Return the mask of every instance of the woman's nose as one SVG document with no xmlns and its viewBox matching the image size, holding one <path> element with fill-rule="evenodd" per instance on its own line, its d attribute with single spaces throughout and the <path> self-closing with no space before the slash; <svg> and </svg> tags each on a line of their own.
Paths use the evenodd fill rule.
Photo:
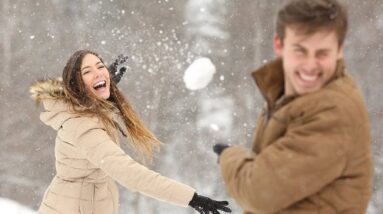
<svg viewBox="0 0 383 214">
<path fill-rule="evenodd" d="M 100 76 L 101 76 L 101 70 L 100 70 L 96 68 L 95 69 L 95 76 L 96 78 Z"/>
</svg>

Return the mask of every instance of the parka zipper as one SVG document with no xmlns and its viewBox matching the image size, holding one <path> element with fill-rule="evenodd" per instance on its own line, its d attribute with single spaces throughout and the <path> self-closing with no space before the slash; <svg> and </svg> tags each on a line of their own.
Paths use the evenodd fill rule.
<svg viewBox="0 0 383 214">
<path fill-rule="evenodd" d="M 95 207 L 94 206 L 95 191 L 95 184 L 92 184 L 93 190 L 93 192 L 91 200 L 92 214 L 93 212 Z"/>
<path fill-rule="evenodd" d="M 270 116 L 269 112 L 267 108 L 268 107 L 266 104 L 266 108 L 265 106 L 262 113 L 262 116 L 261 116 L 263 120 L 262 123 L 259 124 L 260 127 L 256 127 L 256 133 L 255 142 L 258 142 L 254 144 L 253 150 L 256 151 L 260 150 L 259 143 L 260 142 L 262 142 L 262 137 L 263 139 L 264 132 L 268 123 Z"/>
<path fill-rule="evenodd" d="M 266 101 L 265 106 L 263 112 L 263 120 L 262 127 L 256 127 L 256 129 L 261 128 L 261 130 L 257 130 L 257 135 L 260 135 L 256 137 L 256 142 L 262 142 L 262 139 L 265 131 L 273 114 L 277 111 L 282 107 L 290 102 L 296 98 L 296 96 L 291 96 L 287 98 L 285 97 L 281 97 L 271 109 L 268 101 L 267 103 Z"/>
</svg>

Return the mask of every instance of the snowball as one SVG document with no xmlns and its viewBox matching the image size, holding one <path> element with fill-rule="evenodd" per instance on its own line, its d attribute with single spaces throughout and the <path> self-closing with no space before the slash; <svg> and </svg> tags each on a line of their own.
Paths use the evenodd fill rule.
<svg viewBox="0 0 383 214">
<path fill-rule="evenodd" d="M 213 77 L 216 71 L 216 68 L 209 58 L 207 58 L 203 57 L 196 60 L 187 68 L 184 74 L 183 79 L 184 82 L 187 88 L 191 90 L 196 90 L 201 89 L 205 87 L 209 84 Z"/>
</svg>

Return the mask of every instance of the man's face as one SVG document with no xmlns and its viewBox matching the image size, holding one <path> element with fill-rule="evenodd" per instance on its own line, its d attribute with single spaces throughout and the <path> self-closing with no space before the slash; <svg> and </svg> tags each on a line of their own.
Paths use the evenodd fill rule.
<svg viewBox="0 0 383 214">
<path fill-rule="evenodd" d="M 277 55 L 283 58 L 283 64 L 285 79 L 285 95 L 301 95 L 317 91 L 332 77 L 335 72 L 338 59 L 342 58 L 343 54 L 342 46 L 339 48 L 337 34 L 333 31 L 319 31 L 309 35 L 299 34 L 295 28 L 288 27 L 287 26 L 283 43 L 277 35 L 274 37 L 274 45 Z"/>
</svg>

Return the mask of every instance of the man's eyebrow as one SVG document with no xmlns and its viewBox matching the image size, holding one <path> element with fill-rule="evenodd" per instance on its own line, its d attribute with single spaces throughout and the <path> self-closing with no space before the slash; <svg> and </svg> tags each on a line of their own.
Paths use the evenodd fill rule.
<svg viewBox="0 0 383 214">
<path fill-rule="evenodd" d="M 295 47 L 297 47 L 303 49 L 307 49 L 305 47 L 297 43 L 292 45 Z"/>
<path fill-rule="evenodd" d="M 318 52 L 328 52 L 332 51 L 328 48 L 326 48 L 318 50 Z"/>
<path fill-rule="evenodd" d="M 90 68 L 90 66 L 85 66 L 87 67 L 83 67 L 81 70 L 81 71 L 87 68 Z M 94 65 L 97 65 L 101 63 L 102 64 L 104 64 L 100 61 L 99 61 Z"/>
<path fill-rule="evenodd" d="M 307 49 L 303 46 L 297 43 L 298 44 L 293 44 L 293 46 L 301 49 L 305 50 Z M 330 48 L 325 48 L 321 49 L 317 50 L 317 51 L 324 52 L 330 52 L 331 51 Z"/>
</svg>

